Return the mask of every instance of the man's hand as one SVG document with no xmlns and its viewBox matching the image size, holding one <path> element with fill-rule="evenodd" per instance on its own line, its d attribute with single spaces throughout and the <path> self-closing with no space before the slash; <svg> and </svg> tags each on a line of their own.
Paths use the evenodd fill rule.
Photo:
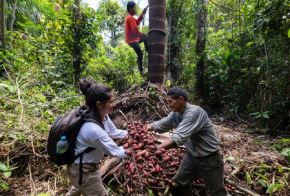
<svg viewBox="0 0 290 196">
<path fill-rule="evenodd" d="M 132 155 L 132 151 L 130 149 L 126 149 L 125 152 L 127 156 L 131 156 Z"/>
<path fill-rule="evenodd" d="M 152 124 L 145 124 L 144 126 L 144 130 L 147 132 L 148 131 L 153 131 L 153 127 Z"/>
<path fill-rule="evenodd" d="M 157 148 L 159 149 L 164 148 L 164 149 L 168 149 L 176 147 L 176 146 L 175 142 L 168 138 L 169 139 L 164 140 Z"/>
<path fill-rule="evenodd" d="M 144 17 L 147 11 L 148 7 L 147 5 L 143 10 L 142 13 L 143 18 Z"/>
</svg>

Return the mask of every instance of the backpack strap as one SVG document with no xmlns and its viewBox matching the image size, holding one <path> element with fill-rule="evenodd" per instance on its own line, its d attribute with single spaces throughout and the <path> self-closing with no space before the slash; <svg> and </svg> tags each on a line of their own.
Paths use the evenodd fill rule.
<svg viewBox="0 0 290 196">
<path fill-rule="evenodd" d="M 79 185 L 83 184 L 82 183 L 82 175 L 83 177 L 82 173 L 83 174 L 82 170 L 83 166 L 82 163 L 83 155 L 86 153 L 88 153 L 94 150 L 96 148 L 89 147 L 87 148 L 82 152 L 78 154 L 75 158 L 75 159 L 80 158 L 79 171 Z"/>
<path fill-rule="evenodd" d="M 76 159 L 80 158 L 79 171 L 79 185 L 83 184 L 82 183 L 83 171 L 82 167 L 83 169 L 83 162 L 82 164 L 83 156 L 86 153 L 88 153 L 96 149 L 92 147 L 89 147 L 87 148 L 82 152 L 78 154 L 75 158 Z M 98 124 L 100 126 L 99 122 L 93 119 L 89 118 L 87 119 L 83 119 L 87 122 L 92 122 Z"/>
<path fill-rule="evenodd" d="M 79 115 L 82 116 L 83 120 L 86 122 L 92 122 L 98 125 L 103 128 L 104 128 L 103 124 L 96 119 L 92 113 L 91 115 L 90 109 L 85 106 L 81 106 L 79 109 Z M 83 155 L 86 153 L 88 153 L 94 150 L 96 148 L 90 147 L 88 147 L 82 152 L 78 154 L 75 158 L 75 160 L 79 158 L 80 158 L 79 171 L 79 185 L 83 184 L 82 183 L 83 171 L 82 172 L 83 165 L 82 161 L 83 159 Z"/>
</svg>

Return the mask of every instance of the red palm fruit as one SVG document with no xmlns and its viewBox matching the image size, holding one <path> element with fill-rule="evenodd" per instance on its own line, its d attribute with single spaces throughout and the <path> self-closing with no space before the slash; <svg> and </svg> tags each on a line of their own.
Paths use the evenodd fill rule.
<svg viewBox="0 0 290 196">
<path fill-rule="evenodd" d="M 166 162 L 170 160 L 170 157 L 167 155 L 166 154 L 163 158 L 164 161 Z"/>
<path fill-rule="evenodd" d="M 134 142 L 133 141 L 132 139 L 128 139 L 127 143 L 130 145 Z"/>
<path fill-rule="evenodd" d="M 157 173 L 159 173 L 161 170 L 161 168 L 158 163 L 155 167 L 155 168 L 154 172 Z"/>
<path fill-rule="evenodd" d="M 145 157 L 147 158 L 151 155 L 150 154 L 147 150 L 145 153 Z"/>
<path fill-rule="evenodd" d="M 162 151 L 161 150 L 157 150 L 155 153 L 155 155 L 161 155 L 162 153 Z"/>
</svg>

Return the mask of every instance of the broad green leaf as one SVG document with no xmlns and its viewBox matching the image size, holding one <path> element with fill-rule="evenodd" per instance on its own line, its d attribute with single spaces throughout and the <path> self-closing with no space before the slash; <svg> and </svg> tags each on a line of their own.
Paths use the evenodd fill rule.
<svg viewBox="0 0 290 196">
<path fill-rule="evenodd" d="M 6 88 L 8 90 L 12 93 L 16 92 L 16 87 L 14 87 L 14 86 L 3 83 L 0 83 L 0 90 L 2 88 Z"/>
<path fill-rule="evenodd" d="M 290 156 L 290 148 L 285 148 L 281 151 L 281 155 L 282 154 L 286 156 Z"/>
<path fill-rule="evenodd" d="M 263 113 L 263 118 L 269 119 L 270 117 L 268 113 Z"/>
<path fill-rule="evenodd" d="M 5 178 L 9 178 L 11 176 L 12 172 L 10 171 L 6 171 L 5 173 L 4 171 L 4 176 Z"/>
<path fill-rule="evenodd" d="M 8 88 L 10 87 L 6 84 L 2 83 L 0 83 L 0 87 L 3 87 Z"/>
<path fill-rule="evenodd" d="M 290 162 L 290 148 L 284 148 L 283 150 L 282 148 L 281 154 L 287 157 L 287 158 Z"/>
<path fill-rule="evenodd" d="M 0 172 L 3 172 L 4 177 L 7 178 L 11 176 L 11 171 L 9 167 L 4 164 L 0 162 Z"/>
<path fill-rule="evenodd" d="M 264 179 L 259 179 L 258 182 L 260 184 L 264 187 L 268 187 L 268 185 L 267 181 L 263 180 Z"/>
<path fill-rule="evenodd" d="M 5 88 L 9 90 L 10 86 L 6 84 L 2 83 L 0 83 L 0 89 L 3 88 Z"/>
<path fill-rule="evenodd" d="M 290 28 L 288 31 L 288 38 L 290 38 Z"/>
<path fill-rule="evenodd" d="M 8 170 L 8 167 L 4 164 L 0 162 L 0 171 L 4 171 L 4 172 Z"/>
<path fill-rule="evenodd" d="M 228 49 L 225 54 L 225 59 L 228 60 L 229 59 L 231 55 L 231 51 Z"/>
<path fill-rule="evenodd" d="M 148 195 L 150 196 L 154 196 L 154 194 L 152 190 L 150 188 L 148 191 Z"/>
<path fill-rule="evenodd" d="M 251 176 L 247 171 L 246 174 L 246 178 L 247 184 L 252 184 L 252 180 Z"/>
<path fill-rule="evenodd" d="M 247 42 L 246 46 L 249 47 L 252 45 L 253 45 L 254 42 L 250 41 L 252 42 Z"/>
</svg>

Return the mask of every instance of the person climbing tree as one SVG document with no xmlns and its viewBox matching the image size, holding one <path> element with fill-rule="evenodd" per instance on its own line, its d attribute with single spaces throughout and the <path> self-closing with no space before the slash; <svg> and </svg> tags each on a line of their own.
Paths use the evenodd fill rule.
<svg viewBox="0 0 290 196">
<path fill-rule="evenodd" d="M 137 60 L 138 68 L 141 74 L 145 73 L 144 72 L 143 65 L 143 55 L 142 51 L 140 47 L 140 43 L 143 42 L 145 47 L 145 49 L 148 53 L 147 44 L 147 36 L 139 31 L 138 26 L 142 20 L 143 20 L 147 10 L 148 6 L 147 7 L 143 9 L 142 13 L 137 19 L 133 18 L 136 13 L 136 3 L 130 0 L 127 4 L 127 8 L 128 14 L 126 15 L 125 22 L 125 39 L 127 44 L 133 48 L 137 55 Z"/>
</svg>

